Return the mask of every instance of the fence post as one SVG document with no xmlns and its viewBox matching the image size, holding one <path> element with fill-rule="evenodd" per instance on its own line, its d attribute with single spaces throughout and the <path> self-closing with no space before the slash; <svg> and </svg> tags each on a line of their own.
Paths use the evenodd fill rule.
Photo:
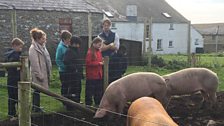
<svg viewBox="0 0 224 126">
<path fill-rule="evenodd" d="M 148 36 L 148 65 L 147 69 L 148 67 L 147 71 L 149 72 L 151 68 L 151 62 L 152 58 L 151 60 L 152 56 L 152 49 L 151 45 L 152 41 L 152 17 L 149 18 L 151 19 L 148 19 L 149 26 L 148 31 L 147 38 Z"/>
<path fill-rule="evenodd" d="M 92 18 L 91 20 L 92 16 L 91 12 L 89 12 L 88 15 L 88 47 L 92 46 L 91 45 L 92 39 Z"/>
<path fill-rule="evenodd" d="M 195 53 L 192 53 L 191 56 L 191 67 L 195 67 L 197 62 L 197 58 L 195 57 L 197 57 Z"/>
<path fill-rule="evenodd" d="M 187 48 L 188 60 L 188 65 L 191 65 L 191 21 L 189 21 L 188 24 L 188 34 L 187 38 L 188 38 L 187 44 Z"/>
<path fill-rule="evenodd" d="M 20 58 L 21 62 L 20 73 L 20 81 L 18 87 L 18 98 L 19 102 L 18 102 L 19 120 L 19 126 L 31 126 L 31 99 L 30 101 L 31 93 L 31 86 L 30 81 L 29 70 L 28 57 L 24 57 L 26 56 Z"/>
<path fill-rule="evenodd" d="M 108 67 L 109 69 L 109 58 L 110 57 L 106 56 L 104 58 L 104 70 L 103 68 L 104 72 L 103 70 L 104 76 L 103 75 L 104 79 L 104 92 L 106 89 L 109 84 L 108 85 L 109 76 L 108 75 L 109 71 Z"/>
</svg>

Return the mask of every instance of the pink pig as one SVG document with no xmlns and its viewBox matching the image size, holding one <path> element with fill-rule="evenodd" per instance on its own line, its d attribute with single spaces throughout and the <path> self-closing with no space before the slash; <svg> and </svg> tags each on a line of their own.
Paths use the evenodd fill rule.
<svg viewBox="0 0 224 126">
<path fill-rule="evenodd" d="M 125 106 L 128 101 L 133 101 L 141 97 L 146 96 L 152 96 L 154 97 L 161 102 L 165 104 L 166 100 L 166 87 L 165 80 L 159 75 L 154 73 L 146 72 L 140 72 L 136 73 L 130 74 L 115 81 L 110 84 L 107 88 L 103 96 L 98 109 L 96 113 L 95 114 L 94 118 L 101 118 L 108 114 L 108 110 L 110 112 L 123 113 L 123 110 Z"/>
<path fill-rule="evenodd" d="M 170 74 L 164 75 L 163 78 L 165 79 L 168 89 L 167 94 L 168 92 L 167 96 L 175 95 L 179 95 L 190 94 L 194 93 L 198 91 L 201 91 L 202 97 L 203 95 L 205 101 L 210 101 L 211 103 L 215 103 L 217 98 L 216 97 L 216 93 L 218 86 L 219 81 L 217 75 L 217 74 L 210 70 L 205 68 L 187 68 Z"/>
</svg>

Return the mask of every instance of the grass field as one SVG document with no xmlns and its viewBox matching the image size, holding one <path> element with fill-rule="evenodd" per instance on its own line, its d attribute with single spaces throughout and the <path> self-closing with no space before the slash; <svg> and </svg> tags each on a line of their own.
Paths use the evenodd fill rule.
<svg viewBox="0 0 224 126">
<path fill-rule="evenodd" d="M 224 56 L 220 54 L 199 54 L 201 55 L 196 55 L 197 65 L 199 67 L 203 67 L 203 66 L 208 68 L 209 66 L 209 68 L 212 67 L 224 67 Z M 159 55 L 157 56 L 161 57 L 166 61 L 176 60 L 180 61 L 184 61 L 186 62 L 188 57 L 185 55 Z"/>
<path fill-rule="evenodd" d="M 204 67 L 208 68 L 217 73 L 218 76 L 220 81 L 219 88 L 218 90 L 224 90 L 224 57 L 220 56 L 208 55 L 201 55 L 197 58 L 201 61 L 197 63 L 197 67 Z M 7 100 L 8 96 L 7 95 L 6 78 L 0 78 L 0 95 L 1 99 L 0 104 L 0 120 L 7 118 Z M 64 109 L 61 103 L 61 102 L 42 94 L 41 97 L 41 104 L 47 112 L 58 111 L 64 111 Z M 60 94 L 60 84 L 58 72 L 56 66 L 54 66 L 53 69 L 51 80 L 50 91 L 54 92 L 55 93 Z M 187 61 L 187 56 L 181 55 L 159 55 L 159 57 L 161 57 L 167 62 L 168 62 L 174 59 L 180 61 Z M 153 67 L 149 69 L 150 72 L 154 72 L 158 74 L 163 75 L 167 74 L 171 72 L 177 71 L 179 69 L 170 69 L 155 67 Z M 129 66 L 127 70 L 126 75 L 132 73 L 141 71 L 145 71 L 147 70 L 147 66 Z M 82 84 L 82 95 L 81 99 L 84 103 L 85 86 L 85 82 L 83 79 Z"/>
</svg>

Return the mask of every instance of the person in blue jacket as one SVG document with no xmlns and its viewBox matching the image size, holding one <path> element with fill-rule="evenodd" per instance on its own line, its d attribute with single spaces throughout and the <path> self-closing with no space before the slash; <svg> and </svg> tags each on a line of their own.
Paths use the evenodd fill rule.
<svg viewBox="0 0 224 126">
<path fill-rule="evenodd" d="M 58 45 L 57 47 L 56 54 L 56 63 L 58 67 L 59 71 L 59 75 L 61 83 L 61 95 L 65 97 L 69 97 L 67 96 L 68 92 L 68 87 L 69 83 L 68 76 L 67 77 L 68 72 L 66 71 L 64 61 L 63 63 L 64 57 L 64 55 L 67 49 L 69 44 L 70 44 L 70 42 L 72 35 L 68 30 L 62 30 L 61 33 L 61 40 Z"/>
</svg>

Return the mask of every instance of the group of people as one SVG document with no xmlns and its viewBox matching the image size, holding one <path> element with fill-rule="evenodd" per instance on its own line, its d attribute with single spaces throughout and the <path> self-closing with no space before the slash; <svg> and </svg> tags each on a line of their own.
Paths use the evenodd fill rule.
<svg viewBox="0 0 224 126">
<path fill-rule="evenodd" d="M 103 64 L 104 66 L 103 57 L 106 56 L 110 56 L 109 73 L 109 83 L 121 77 L 125 72 L 127 68 L 126 48 L 122 45 L 119 50 L 120 43 L 118 35 L 110 30 L 111 24 L 111 20 L 107 19 L 103 21 L 103 31 L 96 37 L 93 40 L 90 47 L 87 52 L 85 60 L 86 76 L 85 102 L 86 105 L 92 105 L 94 99 L 95 106 L 99 106 L 103 93 Z M 80 51 L 79 49 L 82 42 L 81 38 L 77 36 L 73 36 L 69 31 L 63 30 L 61 33 L 61 40 L 57 48 L 56 53 L 56 63 L 59 69 L 59 74 L 61 83 L 61 94 L 66 97 L 80 104 L 81 85 L 81 81 L 84 77 L 83 72 L 83 61 L 80 55 Z M 64 105 L 69 111 L 72 107 L 65 104 Z"/>
<path fill-rule="evenodd" d="M 95 37 L 92 42 L 90 47 L 87 52 L 85 60 L 86 75 L 85 104 L 91 106 L 94 99 L 95 106 L 99 106 L 103 93 L 103 57 L 108 55 L 110 59 L 109 68 L 109 83 L 115 80 L 120 78 L 125 72 L 127 68 L 127 64 L 126 49 L 124 46 L 120 46 L 119 38 L 118 35 L 110 30 L 111 25 L 111 21 L 109 19 L 105 19 L 102 24 L 103 24 L 103 29 L 99 36 Z M 80 98 L 81 90 L 81 81 L 84 77 L 83 72 L 83 68 L 84 60 L 82 60 L 80 49 L 79 49 L 82 42 L 81 38 L 77 36 L 72 35 L 68 30 L 62 30 L 60 35 L 61 39 L 57 47 L 56 54 L 56 63 L 58 67 L 59 72 L 59 76 L 61 83 L 61 95 L 74 101 L 81 104 Z M 45 32 L 37 28 L 33 28 L 30 32 L 32 42 L 29 51 L 29 55 L 30 67 L 32 82 L 39 84 L 47 89 L 49 88 L 52 65 L 50 56 L 48 51 L 46 47 L 46 39 L 47 37 Z M 7 82 L 8 88 L 8 115 L 12 117 L 16 116 L 16 106 L 18 99 L 18 84 L 17 84 L 20 79 L 20 68 L 8 68 L 8 78 Z M 11 43 L 12 49 L 8 50 L 5 54 L 6 62 L 15 62 L 19 61 L 24 42 L 18 38 L 14 38 Z M 41 112 L 42 110 L 40 107 L 40 91 L 34 89 L 33 98 L 33 106 L 32 111 L 37 112 Z M 73 109 L 71 106 L 64 104 L 67 110 Z"/>
<path fill-rule="evenodd" d="M 42 30 L 35 28 L 30 31 L 31 39 L 32 40 L 31 45 L 29 49 L 29 55 L 30 67 L 32 82 L 39 84 L 45 88 L 48 89 L 48 88 L 50 81 L 51 66 L 52 67 L 50 56 L 46 48 L 46 32 L 45 34 Z M 8 74 L 7 79 L 8 97 L 8 115 L 13 118 L 16 117 L 16 105 L 18 102 L 18 83 L 20 80 L 20 67 L 11 67 L 7 68 L 7 70 Z M 18 38 L 14 38 L 11 43 L 11 48 L 7 50 L 7 51 L 4 55 L 5 58 L 5 62 L 19 62 L 22 51 L 24 44 L 22 40 Z M 34 90 L 33 97 L 33 106 L 32 110 L 35 112 L 39 112 L 41 111 L 40 104 L 40 91 L 36 90 Z"/>
</svg>

